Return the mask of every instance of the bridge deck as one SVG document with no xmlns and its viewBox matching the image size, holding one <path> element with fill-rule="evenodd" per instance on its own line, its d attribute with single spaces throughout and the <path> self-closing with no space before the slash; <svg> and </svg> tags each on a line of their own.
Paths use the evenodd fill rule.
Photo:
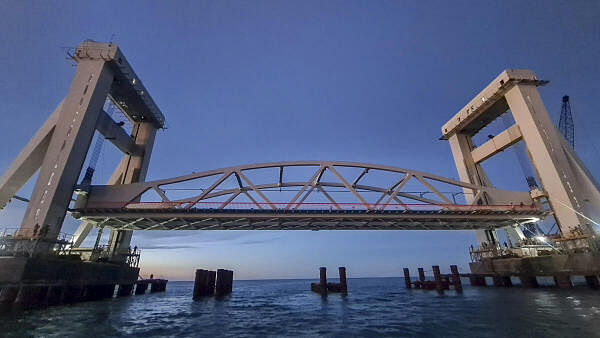
<svg viewBox="0 0 600 338">
<path fill-rule="evenodd" d="M 435 210 L 288 210 L 281 209 L 271 210 L 229 209 L 154 209 L 150 208 L 120 209 L 86 209 L 72 210 L 74 215 L 97 223 L 107 228 L 126 230 L 472 230 L 497 228 L 515 224 L 515 222 L 529 222 L 546 216 L 549 212 L 538 210 L 496 209 L 452 210 L 443 209 Z"/>
</svg>

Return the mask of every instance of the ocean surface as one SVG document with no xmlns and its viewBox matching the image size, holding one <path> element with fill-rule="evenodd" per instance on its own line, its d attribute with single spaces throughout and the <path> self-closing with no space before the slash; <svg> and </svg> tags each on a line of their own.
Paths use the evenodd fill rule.
<svg viewBox="0 0 600 338">
<path fill-rule="evenodd" d="M 600 292 L 582 288 L 563 290 L 548 288 L 530 289 L 520 288 L 470 287 L 466 281 L 462 295 L 450 290 L 439 296 L 435 291 L 405 290 L 402 278 L 348 279 L 349 295 L 332 294 L 325 300 L 310 291 L 310 280 L 282 280 L 234 281 L 233 295 L 222 300 L 208 299 L 197 302 L 191 301 L 193 282 L 169 282 L 166 292 L 77 304 L 15 314 L 0 314 L 0 336 L 13 337 L 188 337 L 211 336 L 259 337 L 268 336 L 347 336 L 445 337 L 600 337 Z"/>
</svg>

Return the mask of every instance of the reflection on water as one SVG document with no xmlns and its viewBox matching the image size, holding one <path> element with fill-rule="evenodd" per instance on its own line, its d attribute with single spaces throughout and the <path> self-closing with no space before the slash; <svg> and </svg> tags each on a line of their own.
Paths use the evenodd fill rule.
<svg viewBox="0 0 600 338">
<path fill-rule="evenodd" d="M 192 299 L 192 282 L 170 282 L 165 293 L 152 294 L 66 306 L 0 317 L 0 336 L 77 336 L 98 337 L 120 336 L 143 337 L 218 335 L 239 336 L 289 335 L 296 336 L 332 335 L 373 336 L 515 337 L 562 337 L 569 336 L 592 337 L 600 335 L 600 293 L 583 288 L 573 290 L 505 288 L 473 288 L 466 286 L 462 295 L 451 291 L 440 296 L 435 291 L 405 290 L 402 278 L 348 279 L 349 291 L 347 298 L 334 293 L 325 300 L 310 291 L 310 280 L 234 281 L 234 295 L 221 301 L 210 298 L 195 303 Z"/>
</svg>

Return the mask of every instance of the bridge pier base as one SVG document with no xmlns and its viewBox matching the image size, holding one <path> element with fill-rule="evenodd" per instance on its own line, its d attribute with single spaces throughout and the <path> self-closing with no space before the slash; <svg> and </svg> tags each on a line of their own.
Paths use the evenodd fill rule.
<svg viewBox="0 0 600 338">
<path fill-rule="evenodd" d="M 26 310 L 43 307 L 46 305 L 46 295 L 48 290 L 48 286 L 21 286 L 19 290 L 12 306 L 13 310 Z"/>
<path fill-rule="evenodd" d="M 124 284 L 126 285 L 120 284 L 117 292 L 117 296 L 120 297 L 128 296 L 132 295 L 133 288 L 133 284 Z"/>
<path fill-rule="evenodd" d="M 571 280 L 570 275 L 566 274 L 558 274 L 553 276 L 555 277 L 554 278 L 555 286 L 559 288 L 564 289 L 572 288 L 573 284 Z"/>
<path fill-rule="evenodd" d="M 135 294 L 136 295 L 142 295 L 146 293 L 148 288 L 149 283 L 146 281 L 139 281 L 136 283 Z"/>
<path fill-rule="evenodd" d="M 484 276 L 476 275 L 471 275 L 469 278 L 471 286 L 486 286 L 486 281 Z"/>
<path fill-rule="evenodd" d="M 0 291 L 0 311 L 3 312 L 10 311 L 16 298 L 19 291 L 19 287 L 3 287 Z"/>
<path fill-rule="evenodd" d="M 520 275 L 519 278 L 522 287 L 532 288 L 536 288 L 539 286 L 536 276 L 530 276 Z"/>
<path fill-rule="evenodd" d="M 49 286 L 48 291 L 46 297 L 46 301 L 48 305 L 57 305 L 63 303 L 65 294 L 65 286 L 63 285 L 53 285 Z"/>
<path fill-rule="evenodd" d="M 600 282 L 598 278 L 600 274 L 600 254 L 592 253 L 575 253 L 571 254 L 561 254 L 516 258 L 504 258 L 486 259 L 476 262 L 470 263 L 471 274 L 482 276 L 515 276 L 519 277 L 522 287 L 530 287 L 534 288 L 539 286 L 536 277 L 553 277 L 557 288 L 569 288 L 573 286 L 570 276 L 576 275 L 581 276 L 586 276 L 586 282 L 590 288 L 600 288 Z M 499 283 L 496 278 L 494 283 Z"/>
<path fill-rule="evenodd" d="M 600 284 L 599 279 L 597 275 L 593 275 L 589 276 L 585 276 L 586 283 L 589 288 L 594 289 L 598 289 L 600 286 Z"/>
<path fill-rule="evenodd" d="M 509 287 L 513 286 L 510 276 L 494 276 L 493 279 L 493 285 L 497 287 Z"/>
<path fill-rule="evenodd" d="M 23 310 L 55 305 L 97 300 L 109 298 L 113 296 L 115 284 L 128 285 L 132 288 L 137 279 L 139 269 L 130 267 L 126 265 L 79 261 L 62 257 L 42 256 L 29 258 L 23 257 L 0 257 L 0 310 Z"/>
</svg>

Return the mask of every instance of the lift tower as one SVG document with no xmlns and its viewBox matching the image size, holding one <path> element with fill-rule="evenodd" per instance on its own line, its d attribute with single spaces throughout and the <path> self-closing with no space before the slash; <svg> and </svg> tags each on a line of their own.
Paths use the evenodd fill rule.
<svg viewBox="0 0 600 338">
<path fill-rule="evenodd" d="M 547 200 L 558 225 L 562 238 L 577 246 L 577 238 L 594 236 L 593 226 L 595 222 L 589 215 L 600 215 L 600 191 L 599 186 L 568 143 L 560 134 L 550 119 L 536 87 L 545 85 L 547 81 L 539 80 L 532 71 L 509 69 L 504 71 L 442 127 L 442 138 L 449 141 L 459 175 L 462 181 L 488 186 L 492 185 L 480 164 L 520 141 L 524 143 L 531 164 L 541 185 L 539 189 L 531 189 L 531 197 L 535 200 Z M 512 115 L 516 123 L 478 147 L 473 146 L 472 137 L 508 110 Z M 468 203 L 479 204 L 492 204 L 498 196 L 475 196 L 465 188 L 465 194 Z M 567 117 L 564 124 L 567 131 L 567 138 L 572 142 L 573 132 L 568 97 L 564 96 L 563 101 L 568 109 L 563 111 Z M 490 231 L 479 231 L 478 236 L 479 243 L 495 242 L 495 234 Z"/>
<path fill-rule="evenodd" d="M 21 238 L 19 250 L 31 256 L 47 254 L 52 248 L 60 232 L 64 218 L 70 206 L 79 176 L 96 129 L 123 153 L 123 158 L 108 184 L 124 184 L 144 181 L 157 130 L 164 127 L 164 116 L 117 46 L 111 43 L 99 43 L 86 40 L 76 48 L 73 58 L 78 64 L 70 89 L 66 96 L 0 179 L 0 210 L 4 207 L 20 188 L 39 170 L 39 176 L 19 231 L 16 237 Z M 110 100 L 133 124 L 133 130 L 130 135 L 103 110 L 106 100 Z M 112 256 L 118 256 L 120 250 L 128 249 L 131 232 L 115 232 L 111 237 Z"/>
</svg>

